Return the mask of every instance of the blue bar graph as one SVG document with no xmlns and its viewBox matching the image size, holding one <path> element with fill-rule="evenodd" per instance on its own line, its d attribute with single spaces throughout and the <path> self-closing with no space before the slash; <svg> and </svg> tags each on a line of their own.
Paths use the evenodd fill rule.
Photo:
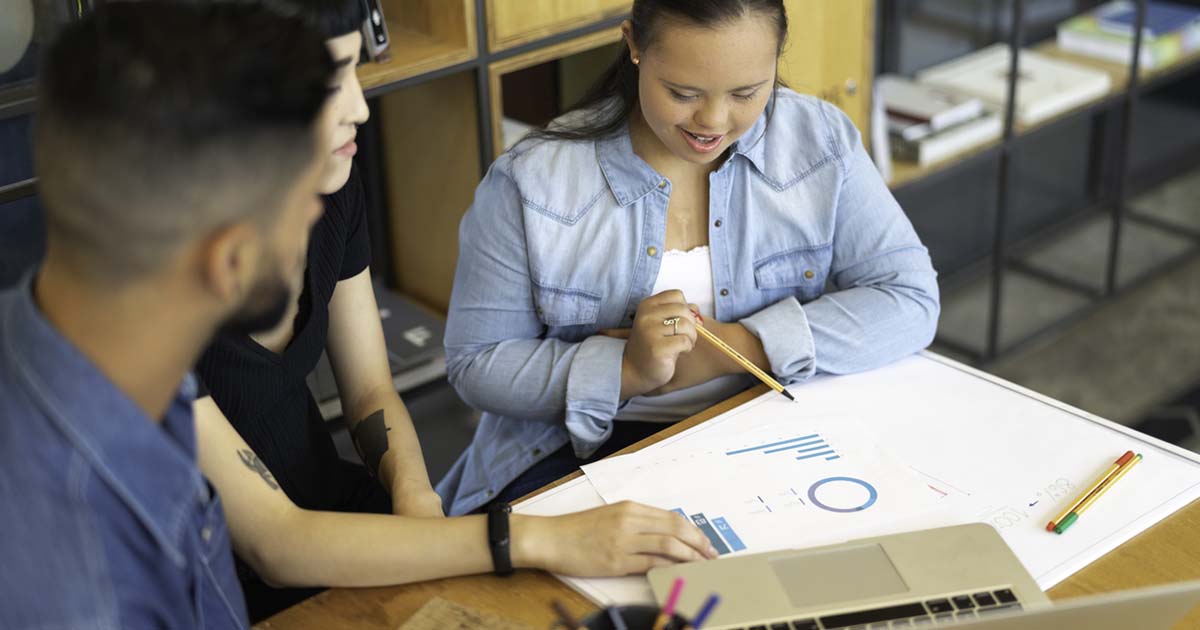
<svg viewBox="0 0 1200 630">
<path fill-rule="evenodd" d="M 752 453 L 757 453 L 767 455 L 786 452 L 800 455 L 796 460 L 810 459 L 821 456 L 829 462 L 841 458 L 832 447 L 820 434 L 810 434 L 787 439 L 782 439 L 770 443 L 738 448 L 734 450 L 725 451 L 727 456 L 742 455 Z"/>
<path fill-rule="evenodd" d="M 730 553 L 729 549 L 708 520 L 703 513 L 691 514 L 691 519 L 696 525 L 709 539 L 713 546 L 717 551 L 719 555 L 724 555 Z"/>
<path fill-rule="evenodd" d="M 725 454 L 730 456 L 757 451 L 764 451 L 771 448 L 794 443 L 820 438 L 819 434 L 813 434 L 767 444 L 744 448 L 732 451 L 729 451 Z"/>
<path fill-rule="evenodd" d="M 717 530 L 729 544 L 733 551 L 741 551 L 746 548 L 744 544 L 728 523 L 724 517 L 718 517 L 712 521 Z"/>
<path fill-rule="evenodd" d="M 797 444 L 793 444 L 782 447 L 764 451 L 764 454 L 770 454 L 804 447 L 817 445 L 825 443 L 823 439 L 817 439 Z"/>
</svg>

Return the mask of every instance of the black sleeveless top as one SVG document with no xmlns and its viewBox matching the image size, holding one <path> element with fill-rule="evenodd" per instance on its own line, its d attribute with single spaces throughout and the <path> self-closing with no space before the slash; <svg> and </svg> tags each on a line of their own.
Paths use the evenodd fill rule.
<svg viewBox="0 0 1200 630">
<path fill-rule="evenodd" d="M 222 334 L 207 348 L 196 368 L 202 395 L 208 393 L 249 446 L 258 454 L 289 497 L 301 508 L 343 511 L 364 511 L 365 495 L 382 493 L 382 487 L 362 469 L 341 461 L 305 379 L 315 367 L 325 347 L 329 320 L 328 306 L 338 281 L 353 277 L 367 268 L 371 256 L 362 186 L 355 168 L 344 188 L 323 198 L 324 214 L 314 226 L 310 239 L 303 289 L 299 299 L 292 340 L 280 355 L 266 349 L 247 335 Z"/>
</svg>

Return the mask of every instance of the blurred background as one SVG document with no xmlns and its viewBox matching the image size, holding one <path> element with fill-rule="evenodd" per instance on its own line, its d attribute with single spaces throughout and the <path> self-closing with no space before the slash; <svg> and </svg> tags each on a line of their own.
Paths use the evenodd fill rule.
<svg viewBox="0 0 1200 630">
<path fill-rule="evenodd" d="M 1193 449 L 1200 449 L 1200 78 L 1200 1 L 974 0 L 787 0 L 793 28 L 780 73 L 792 88 L 831 101 L 849 114 L 929 250 L 942 279 L 943 313 L 935 350 L 1099 415 Z M 376 7 L 388 29 L 387 56 L 365 61 L 358 70 L 373 111 L 360 135 L 359 165 L 367 185 L 376 276 L 396 379 L 422 438 L 431 477 L 438 480 L 469 441 L 477 418 L 445 382 L 440 340 L 457 252 L 456 227 L 487 164 L 526 131 L 566 111 L 615 56 L 628 0 L 380 0 Z M 92 8 L 88 0 L 0 0 L 0 249 L 0 284 L 11 284 L 40 259 L 44 250 L 44 227 L 31 165 L 30 124 L 38 52 L 61 25 Z M 323 366 L 309 379 L 349 459 L 356 457 L 340 428 L 336 391 Z M 1011 134 L 1005 134 L 1010 44 L 1019 43 L 1020 77 Z M 1147 13 L 1135 82 L 1132 54 L 1138 5 Z"/>
</svg>

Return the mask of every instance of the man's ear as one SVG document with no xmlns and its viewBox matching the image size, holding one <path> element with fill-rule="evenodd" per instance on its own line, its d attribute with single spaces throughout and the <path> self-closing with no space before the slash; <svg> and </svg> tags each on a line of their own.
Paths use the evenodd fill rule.
<svg viewBox="0 0 1200 630">
<path fill-rule="evenodd" d="M 231 303 L 240 302 L 253 283 L 257 270 L 261 240 L 256 229 L 248 223 L 242 222 L 218 228 L 204 241 L 199 249 L 201 281 L 205 289 L 222 302 Z"/>
</svg>

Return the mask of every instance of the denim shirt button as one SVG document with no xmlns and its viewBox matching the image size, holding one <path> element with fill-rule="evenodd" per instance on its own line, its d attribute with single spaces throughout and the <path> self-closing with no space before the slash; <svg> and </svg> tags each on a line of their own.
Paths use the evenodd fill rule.
<svg viewBox="0 0 1200 630">
<path fill-rule="evenodd" d="M 488 489 L 485 493 L 486 496 L 490 498 L 491 497 L 494 495 L 494 491 L 490 489 Z"/>
<path fill-rule="evenodd" d="M 540 456 L 542 452 L 540 448 L 534 448 L 532 452 L 532 456 L 534 457 L 538 457 Z"/>
<path fill-rule="evenodd" d="M 668 186 L 668 182 L 665 178 L 658 183 L 658 188 L 660 189 L 664 189 Z"/>
<path fill-rule="evenodd" d="M 729 294 L 729 290 L 727 289 L 721 289 L 720 294 L 723 297 L 727 297 Z"/>
<path fill-rule="evenodd" d="M 211 540 L 212 536 L 212 531 L 211 527 L 205 526 L 200 532 L 202 540 L 207 543 Z"/>
<path fill-rule="evenodd" d="M 657 255 L 658 251 L 656 247 L 652 246 L 647 249 L 647 253 L 649 257 L 654 257 Z"/>
<path fill-rule="evenodd" d="M 714 225 L 716 228 L 720 228 L 722 225 L 722 221 L 719 219 L 717 219 L 714 224 Z"/>
</svg>

